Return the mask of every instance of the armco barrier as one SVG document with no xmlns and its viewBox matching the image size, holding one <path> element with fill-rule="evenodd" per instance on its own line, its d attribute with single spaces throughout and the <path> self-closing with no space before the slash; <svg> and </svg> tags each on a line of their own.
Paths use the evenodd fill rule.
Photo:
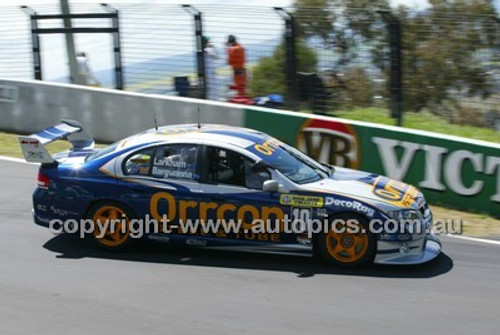
<svg viewBox="0 0 500 335">
<path fill-rule="evenodd" d="M 220 123 L 259 129 L 299 148 L 311 156 L 321 161 L 382 174 L 413 184 L 422 189 L 431 203 L 438 203 L 462 209 L 488 213 L 500 218 L 500 144 L 485 142 L 427 132 L 286 111 L 279 111 L 263 108 L 251 108 L 232 104 L 174 97 L 156 96 L 33 81 L 0 80 L 0 130 L 28 133 L 56 123 L 62 118 L 75 119 L 83 123 L 97 140 L 111 142 L 153 126 L 153 112 L 156 113 L 159 124 L 194 123 L 198 121 L 198 112 L 203 123 Z"/>
</svg>

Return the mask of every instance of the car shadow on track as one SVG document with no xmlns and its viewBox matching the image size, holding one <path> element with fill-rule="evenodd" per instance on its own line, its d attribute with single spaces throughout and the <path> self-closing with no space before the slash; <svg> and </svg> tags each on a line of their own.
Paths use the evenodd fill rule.
<svg viewBox="0 0 500 335">
<path fill-rule="evenodd" d="M 400 278 L 429 278 L 448 273 L 453 267 L 453 260 L 442 252 L 436 259 L 426 264 L 405 266 L 372 265 L 362 269 L 346 269 L 335 267 L 309 257 L 299 256 L 241 252 L 181 247 L 173 247 L 165 244 L 149 241 L 138 241 L 132 250 L 124 252 L 109 252 L 101 250 L 92 241 L 80 239 L 76 237 L 62 234 L 56 236 L 45 243 L 43 247 L 48 250 L 57 254 L 57 258 L 75 259 L 90 258 L 170 264 L 192 266 L 199 266 L 272 271 L 279 271 L 295 273 L 300 278 L 307 278 L 318 274 Z"/>
</svg>

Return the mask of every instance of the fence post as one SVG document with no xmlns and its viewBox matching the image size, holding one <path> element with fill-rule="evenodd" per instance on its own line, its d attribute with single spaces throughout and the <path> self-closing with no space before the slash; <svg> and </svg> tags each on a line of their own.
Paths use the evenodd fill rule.
<svg viewBox="0 0 500 335">
<path fill-rule="evenodd" d="M 63 27 L 68 30 L 65 34 L 66 50 L 70 74 L 70 83 L 81 85 L 85 83 L 85 80 L 79 72 L 75 48 L 75 41 L 73 33 L 71 31 L 73 26 L 72 25 L 71 13 L 70 9 L 69 0 L 60 0 L 60 5 L 61 13 L 63 16 Z"/>
<path fill-rule="evenodd" d="M 200 91 L 199 98 L 206 99 L 207 93 L 207 85 L 205 67 L 205 63 L 203 45 L 203 30 L 202 13 L 191 5 L 184 4 L 180 6 L 182 6 L 188 13 L 193 15 L 195 26 L 196 55 L 197 61 L 197 70 L 199 93 Z"/>
<path fill-rule="evenodd" d="M 391 117 L 397 119 L 397 126 L 402 126 L 403 120 L 403 84 L 402 80 L 403 74 L 402 51 L 402 39 L 401 22 L 396 16 L 389 12 L 383 12 L 388 21 L 388 27 L 390 51 L 390 81 L 391 103 Z"/>
<path fill-rule="evenodd" d="M 37 14 L 34 10 L 27 6 L 21 6 L 21 8 L 25 13 L 29 15 L 30 19 L 31 32 L 32 48 L 33 63 L 34 79 L 38 80 L 42 80 L 41 54 L 40 53 L 40 41 L 39 36 L 37 32 L 38 29 Z"/>
<path fill-rule="evenodd" d="M 21 9 L 30 16 L 32 42 L 33 60 L 34 71 L 35 79 L 42 80 L 41 55 L 39 34 L 57 34 L 62 33 L 66 34 L 83 33 L 113 33 L 113 47 L 115 66 L 115 85 L 116 89 L 124 90 L 124 85 L 123 72 L 121 56 L 121 47 L 119 25 L 119 11 L 106 4 L 101 5 L 110 13 L 106 14 L 102 13 L 98 14 L 91 13 L 87 14 L 61 14 L 39 15 L 32 9 L 27 6 L 21 6 Z M 74 18 L 84 19 L 105 18 L 112 18 L 112 28 L 107 27 L 103 28 L 83 27 L 48 28 L 42 29 L 38 28 L 38 20 L 71 19 Z"/>
<path fill-rule="evenodd" d="M 274 7 L 273 9 L 285 20 L 285 34 L 286 68 L 286 76 L 287 98 L 288 102 L 287 103 L 291 109 L 298 110 L 298 89 L 297 72 L 296 43 L 296 36 L 295 19 L 291 14 L 281 7 Z"/>
<path fill-rule="evenodd" d="M 107 4 L 102 4 L 100 5 L 109 12 L 113 14 L 112 21 L 112 26 L 113 30 L 114 30 L 112 34 L 113 38 L 113 49 L 115 68 L 115 88 L 119 90 L 124 90 L 124 78 L 121 51 L 120 27 L 119 22 L 119 11 Z"/>
</svg>

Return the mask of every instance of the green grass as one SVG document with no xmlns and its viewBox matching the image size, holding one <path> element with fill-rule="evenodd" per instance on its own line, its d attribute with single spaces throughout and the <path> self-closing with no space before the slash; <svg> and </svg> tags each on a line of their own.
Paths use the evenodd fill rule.
<svg viewBox="0 0 500 335">
<path fill-rule="evenodd" d="M 20 146 L 18 139 L 19 135 L 15 134 L 5 133 L 0 133 L 0 156 L 6 156 L 18 158 L 23 158 L 22 152 Z M 69 149 L 72 146 L 66 141 L 56 141 L 50 144 L 46 147 L 51 154 Z M 95 145 L 98 147 L 102 147 L 102 145 Z"/>
<path fill-rule="evenodd" d="M 464 235 L 480 237 L 495 236 L 500 236 L 500 220 L 487 215 L 460 211 L 437 206 L 431 205 L 431 208 L 434 216 L 434 220 L 460 219 L 462 222 L 462 234 Z"/>
<path fill-rule="evenodd" d="M 425 112 L 416 113 L 412 112 L 405 112 L 403 118 L 403 126 L 409 128 L 423 130 L 450 135 L 459 136 L 467 138 L 499 143 L 500 141 L 500 133 L 492 129 L 470 126 L 466 126 L 451 124 L 444 119 L 431 113 Z M 353 108 L 355 109 L 331 112 L 329 115 L 342 118 L 391 125 L 395 125 L 395 120 L 390 117 L 387 109 L 379 108 Z"/>
</svg>

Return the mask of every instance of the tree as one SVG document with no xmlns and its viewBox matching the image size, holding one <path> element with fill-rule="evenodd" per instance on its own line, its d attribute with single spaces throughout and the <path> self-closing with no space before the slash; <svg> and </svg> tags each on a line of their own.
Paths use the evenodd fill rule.
<svg viewBox="0 0 500 335">
<path fill-rule="evenodd" d="M 424 109 L 436 110 L 464 95 L 487 97 L 491 91 L 490 76 L 477 55 L 491 53 L 500 46 L 500 26 L 498 16 L 490 0 L 430 0 L 430 8 L 419 13 L 412 12 L 401 6 L 394 14 L 401 22 L 403 29 L 403 70 L 405 109 L 417 111 Z M 321 38 L 327 48 L 332 48 L 341 56 L 335 67 L 346 69 L 358 57 L 360 45 L 370 49 L 372 66 L 377 67 L 389 78 L 388 65 L 387 30 L 386 26 L 390 7 L 387 0 L 353 0 L 349 1 L 333 0 L 295 0 L 295 16 L 300 24 L 300 31 L 303 38 Z"/>
<path fill-rule="evenodd" d="M 286 50 L 284 40 L 274 51 L 271 56 L 262 58 L 252 71 L 252 79 L 250 85 L 253 96 L 264 96 L 274 93 L 286 96 Z M 317 57 L 314 50 L 299 42 L 296 46 L 296 50 L 298 62 L 298 70 L 304 72 L 315 72 L 317 61 Z"/>
<path fill-rule="evenodd" d="M 443 109 L 444 105 L 455 105 L 455 109 L 459 108 L 458 99 L 467 96 L 477 96 L 485 98 L 490 95 L 492 86 L 489 74 L 479 56 L 490 53 L 499 46 L 500 41 L 498 32 L 499 26 L 494 8 L 489 1 L 455 1 L 433 0 L 429 11 L 414 15 L 406 10 L 402 9 L 398 13 L 403 23 L 404 53 L 404 94 L 406 108 L 415 111 L 426 109 L 437 112 Z"/>
<path fill-rule="evenodd" d="M 364 69 L 359 67 L 355 67 L 347 70 L 344 75 L 345 77 L 346 87 L 345 92 L 347 100 L 354 106 L 369 106 L 373 102 L 374 90 L 374 85 L 373 83 Z"/>
</svg>

